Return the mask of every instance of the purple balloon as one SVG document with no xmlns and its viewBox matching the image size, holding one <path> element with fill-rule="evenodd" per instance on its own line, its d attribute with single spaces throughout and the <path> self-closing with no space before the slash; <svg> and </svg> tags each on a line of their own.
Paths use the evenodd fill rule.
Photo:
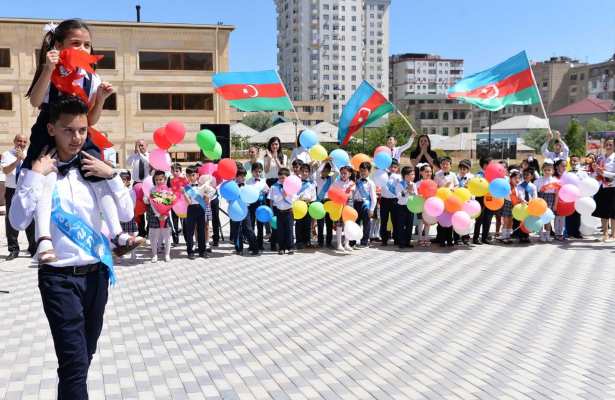
<svg viewBox="0 0 615 400">
<path fill-rule="evenodd" d="M 444 212 L 439 216 L 437 218 L 438 223 L 443 227 L 447 228 L 452 226 L 452 214 L 448 212 Z"/>
</svg>

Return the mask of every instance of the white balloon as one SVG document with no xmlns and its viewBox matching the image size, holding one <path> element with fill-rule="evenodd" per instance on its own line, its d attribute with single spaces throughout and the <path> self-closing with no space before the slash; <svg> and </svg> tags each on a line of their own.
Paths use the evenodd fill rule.
<svg viewBox="0 0 615 400">
<path fill-rule="evenodd" d="M 575 203 L 575 209 L 579 214 L 584 215 L 591 215 L 594 211 L 596 208 L 596 204 L 593 198 L 589 197 L 582 197 L 578 199 L 577 199 Z"/>
<path fill-rule="evenodd" d="M 595 217 L 590 214 L 588 215 L 581 215 L 581 224 L 586 226 L 591 227 L 594 229 L 600 226 L 601 222 L 600 218 Z"/>
<path fill-rule="evenodd" d="M 581 196 L 586 197 L 590 197 L 595 195 L 599 190 L 600 186 L 599 182 L 595 179 L 590 177 L 587 177 L 579 182 L 578 187 L 580 191 Z"/>
<path fill-rule="evenodd" d="M 347 239 L 351 241 L 358 241 L 362 239 L 363 233 L 362 229 L 356 222 L 352 221 L 348 221 L 344 223 L 344 232 Z"/>
<path fill-rule="evenodd" d="M 587 236 L 594 235 L 596 231 L 597 230 L 593 227 L 582 224 L 581 225 L 579 230 L 582 235 Z"/>
<path fill-rule="evenodd" d="M 373 175 L 373 180 L 376 186 L 379 187 L 385 187 L 388 182 L 389 177 L 387 172 L 385 170 L 377 169 L 376 169 Z"/>
<path fill-rule="evenodd" d="M 472 220 L 472 221 L 469 226 L 465 229 L 463 230 L 459 230 L 455 228 L 454 229 L 455 232 L 461 236 L 468 235 L 473 232 L 474 228 L 474 224 L 475 220 Z"/>
<path fill-rule="evenodd" d="M 565 172 L 562 176 L 559 183 L 563 186 L 563 185 L 567 184 L 571 184 L 577 186 L 578 186 L 581 180 L 580 179 L 577 174 L 576 174 L 572 172 Z"/>
</svg>

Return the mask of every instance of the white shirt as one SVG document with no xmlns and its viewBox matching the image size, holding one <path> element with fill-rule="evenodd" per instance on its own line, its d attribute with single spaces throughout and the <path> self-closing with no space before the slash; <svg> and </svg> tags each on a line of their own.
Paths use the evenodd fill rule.
<svg viewBox="0 0 615 400">
<path fill-rule="evenodd" d="M 297 195 L 290 196 L 285 193 L 282 186 L 276 183 L 270 189 L 268 198 L 272 201 L 273 206 L 282 211 L 288 210 L 292 208 L 292 203 L 297 199 Z"/>
<path fill-rule="evenodd" d="M 603 163 L 604 171 L 601 175 L 611 181 L 602 180 L 602 187 L 608 188 L 615 187 L 615 153 L 613 153 L 604 159 Z"/>
<path fill-rule="evenodd" d="M 271 160 L 269 172 L 265 172 L 266 179 L 276 179 L 278 178 L 278 174 L 279 168 L 277 164 L 274 160 Z M 287 167 L 288 163 L 287 155 L 283 154 L 283 160 L 281 164 L 281 167 Z M 263 159 L 263 164 L 265 169 L 266 162 L 269 157 L 266 153 Z"/>
<path fill-rule="evenodd" d="M 369 200 L 370 208 L 370 212 L 373 213 L 376 207 L 377 203 L 377 196 L 375 183 L 369 178 L 364 178 L 368 181 L 362 183 L 362 178 L 358 178 L 356 184 L 356 188 L 354 194 L 354 201 L 362 201 Z M 363 185 L 363 190 L 359 190 L 361 185 Z M 364 197 L 365 194 L 368 197 Z"/>
<path fill-rule="evenodd" d="M 516 194 L 518 199 L 526 201 L 528 201 L 532 199 L 537 198 L 537 190 L 536 186 L 532 183 L 531 182 L 527 183 L 527 191 L 525 187 L 524 182 L 521 182 L 520 184 L 516 186 Z M 526 200 L 526 191 L 528 194 L 528 199 Z"/>
<path fill-rule="evenodd" d="M 317 194 L 316 193 L 316 184 L 312 181 L 309 180 L 307 181 L 302 180 L 302 185 L 300 190 L 298 194 L 297 194 L 299 199 L 309 203 L 316 201 Z"/>
<path fill-rule="evenodd" d="M 327 177 L 323 178 L 322 178 L 320 171 L 314 180 L 316 185 L 317 193 L 317 197 L 320 201 L 324 201 L 327 197 L 328 190 L 332 185 L 335 180 L 335 175 L 333 174 Z M 327 179 L 330 179 L 330 182 L 329 186 L 324 194 L 321 194 L 322 191 L 327 181 Z"/>
<path fill-rule="evenodd" d="M 132 179 L 136 182 L 142 182 L 146 177 L 150 175 L 150 171 L 151 169 L 150 165 L 148 161 L 149 157 L 149 153 L 142 154 L 140 153 L 133 153 L 128 157 L 127 162 L 127 169 L 131 170 Z M 139 162 L 141 159 L 144 163 L 144 178 L 139 180 Z"/>
<path fill-rule="evenodd" d="M 60 201 L 61 207 L 67 212 L 77 216 L 95 230 L 100 231 L 102 224 L 99 204 L 92 185 L 83 179 L 78 169 L 72 167 L 65 176 L 58 175 L 55 185 Z M 9 214 L 11 225 L 17 230 L 25 230 L 32 221 L 39 202 L 45 196 L 50 196 L 50 193 L 45 193 L 45 180 L 50 178 L 30 170 L 21 170 L 20 183 L 13 198 Z M 57 267 L 89 265 L 100 261 L 88 254 L 61 232 L 57 226 L 51 223 L 51 236 L 54 248 L 58 261 L 50 264 Z M 102 181 L 107 183 L 106 190 L 114 196 L 119 211 L 121 211 L 120 219 L 125 221 L 129 215 L 128 221 L 133 218 L 134 205 L 130 195 L 130 191 L 125 187 L 120 177 L 116 177 L 110 180 Z"/>
<path fill-rule="evenodd" d="M 88 101 L 92 105 L 96 94 L 99 87 L 102 82 L 100 77 L 96 73 L 92 73 L 92 81 Z M 87 72 L 79 67 L 80 73 L 83 77 L 76 81 L 79 86 L 81 86 L 83 89 L 85 76 L 87 76 Z M 49 103 L 49 95 L 50 87 L 48 86 L 46 90 L 44 98 L 42 103 Z"/>
<path fill-rule="evenodd" d="M 117 151 L 112 147 L 103 150 L 104 160 L 111 163 L 115 169 L 116 166 L 117 168 Z"/>
<path fill-rule="evenodd" d="M 303 147 L 304 146 L 300 146 L 292 150 L 290 160 L 291 164 L 296 158 L 304 163 L 311 163 L 312 161 L 311 157 L 309 154 L 308 150 Z"/>
<path fill-rule="evenodd" d="M 10 188 L 16 189 L 16 173 L 23 163 L 22 159 L 11 172 L 5 175 L 5 187 Z M 16 161 L 16 152 L 15 148 L 3 152 L 2 157 L 0 164 L 2 168 L 6 167 Z"/>
<path fill-rule="evenodd" d="M 404 152 L 409 149 L 412 145 L 413 143 L 414 137 L 410 137 L 407 143 L 401 146 L 393 147 L 395 148 L 391 149 L 391 157 L 399 161 L 402 154 Z"/>
<path fill-rule="evenodd" d="M 544 177 L 542 177 L 538 178 L 534 183 L 538 191 L 542 191 L 541 189 L 545 186 L 549 184 L 559 182 L 558 178 L 552 176 L 548 178 Z M 557 191 L 553 188 L 549 189 L 542 192 L 549 193 L 554 193 Z"/>
<path fill-rule="evenodd" d="M 548 141 L 544 143 L 540 150 L 545 158 L 553 160 L 554 162 L 561 159 L 563 160 L 567 160 L 569 155 L 569 149 L 567 145 L 560 139 L 559 141 L 561 144 L 562 151 L 558 153 L 554 152 L 548 150 Z"/>
<path fill-rule="evenodd" d="M 434 175 L 434 180 L 439 187 L 445 187 L 454 188 L 459 186 L 459 182 L 455 173 L 451 172 L 445 174 L 441 169 L 440 171 L 436 172 L 435 177 Z"/>
<path fill-rule="evenodd" d="M 468 182 L 475 176 L 473 174 L 468 172 L 464 177 L 459 176 L 457 178 L 459 184 L 459 187 L 467 187 Z"/>
<path fill-rule="evenodd" d="M 397 183 L 402 179 L 400 174 L 394 173 L 390 175 L 387 184 L 381 188 L 381 194 L 382 198 L 393 199 L 397 198 L 397 195 L 390 190 L 389 189 L 389 185 L 391 188 L 395 188 Z"/>
<path fill-rule="evenodd" d="M 417 194 L 417 185 L 412 182 L 408 184 L 404 179 L 396 183 L 396 192 L 398 201 L 398 205 L 406 206 L 408 201 L 409 197 Z"/>
</svg>

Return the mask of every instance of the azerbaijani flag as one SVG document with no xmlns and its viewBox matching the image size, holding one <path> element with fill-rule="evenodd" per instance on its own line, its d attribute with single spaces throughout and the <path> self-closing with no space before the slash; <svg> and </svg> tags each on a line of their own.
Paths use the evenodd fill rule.
<svg viewBox="0 0 615 400">
<path fill-rule="evenodd" d="M 389 112 L 393 111 L 394 107 L 384 96 L 364 80 L 352 96 L 344 107 L 339 123 L 338 130 L 338 142 L 342 145 L 346 145 L 350 140 L 353 134 L 365 125 L 374 122 Z"/>
<path fill-rule="evenodd" d="M 285 88 L 278 74 L 273 70 L 265 71 L 243 72 L 232 72 L 218 73 L 212 76 L 213 85 L 217 93 L 230 103 L 231 106 L 243 111 L 278 111 L 291 110 L 293 107 Z"/>
<path fill-rule="evenodd" d="M 448 89 L 448 98 L 461 100 L 465 102 L 490 111 L 497 111 L 509 105 L 527 105 L 539 103 L 540 99 L 538 90 L 536 86 L 526 52 L 522 51 L 518 54 L 499 64 L 489 69 L 467 77 Z"/>
</svg>

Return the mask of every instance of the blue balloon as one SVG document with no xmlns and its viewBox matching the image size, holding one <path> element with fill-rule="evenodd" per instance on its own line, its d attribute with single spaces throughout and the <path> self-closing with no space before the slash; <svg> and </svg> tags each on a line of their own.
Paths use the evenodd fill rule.
<svg viewBox="0 0 615 400">
<path fill-rule="evenodd" d="M 525 226 L 529 231 L 536 232 L 540 231 L 542 227 L 544 224 L 540 222 L 540 217 L 528 216 L 523 222 Z"/>
<path fill-rule="evenodd" d="M 344 166 L 349 165 L 350 158 L 347 152 L 341 149 L 334 149 L 330 154 L 330 156 L 333 161 L 333 162 L 338 169 Z"/>
<path fill-rule="evenodd" d="M 392 162 L 392 156 L 388 152 L 382 151 L 381 151 L 374 156 L 374 164 L 375 164 L 377 168 L 384 170 L 390 167 L 390 166 Z"/>
<path fill-rule="evenodd" d="M 239 187 L 235 181 L 231 180 L 232 181 L 227 181 L 223 183 L 220 187 L 220 195 L 229 202 L 233 202 L 239 199 L 240 195 L 240 191 Z"/>
<path fill-rule="evenodd" d="M 240 198 L 243 202 L 247 204 L 251 204 L 257 201 L 259 198 L 260 193 L 258 188 L 254 185 L 244 185 L 240 190 Z"/>
<path fill-rule="evenodd" d="M 510 185 L 506 179 L 502 178 L 497 178 L 492 181 L 489 185 L 489 191 L 494 197 L 499 198 L 504 198 L 510 194 L 511 190 Z"/>
<path fill-rule="evenodd" d="M 318 144 L 318 137 L 316 133 L 310 130 L 305 130 L 303 131 L 302 131 L 299 137 L 299 141 L 301 145 L 302 146 L 307 149 L 309 149 L 315 145 Z"/>
<path fill-rule="evenodd" d="M 277 229 L 277 217 L 275 216 L 273 216 L 270 222 L 271 228 L 273 229 Z"/>
<path fill-rule="evenodd" d="M 267 206 L 263 205 L 257 208 L 255 213 L 257 221 L 261 222 L 262 223 L 266 223 L 270 222 L 273 217 L 273 212 L 271 208 Z"/>
<path fill-rule="evenodd" d="M 247 205 L 240 200 L 236 200 L 229 204 L 228 213 L 230 219 L 236 222 L 244 220 L 248 214 L 248 210 Z"/>
<path fill-rule="evenodd" d="M 548 224 L 554 220 L 555 218 L 555 216 L 552 210 L 548 208 L 547 209 L 543 215 L 539 217 L 539 221 L 544 225 Z"/>
</svg>

